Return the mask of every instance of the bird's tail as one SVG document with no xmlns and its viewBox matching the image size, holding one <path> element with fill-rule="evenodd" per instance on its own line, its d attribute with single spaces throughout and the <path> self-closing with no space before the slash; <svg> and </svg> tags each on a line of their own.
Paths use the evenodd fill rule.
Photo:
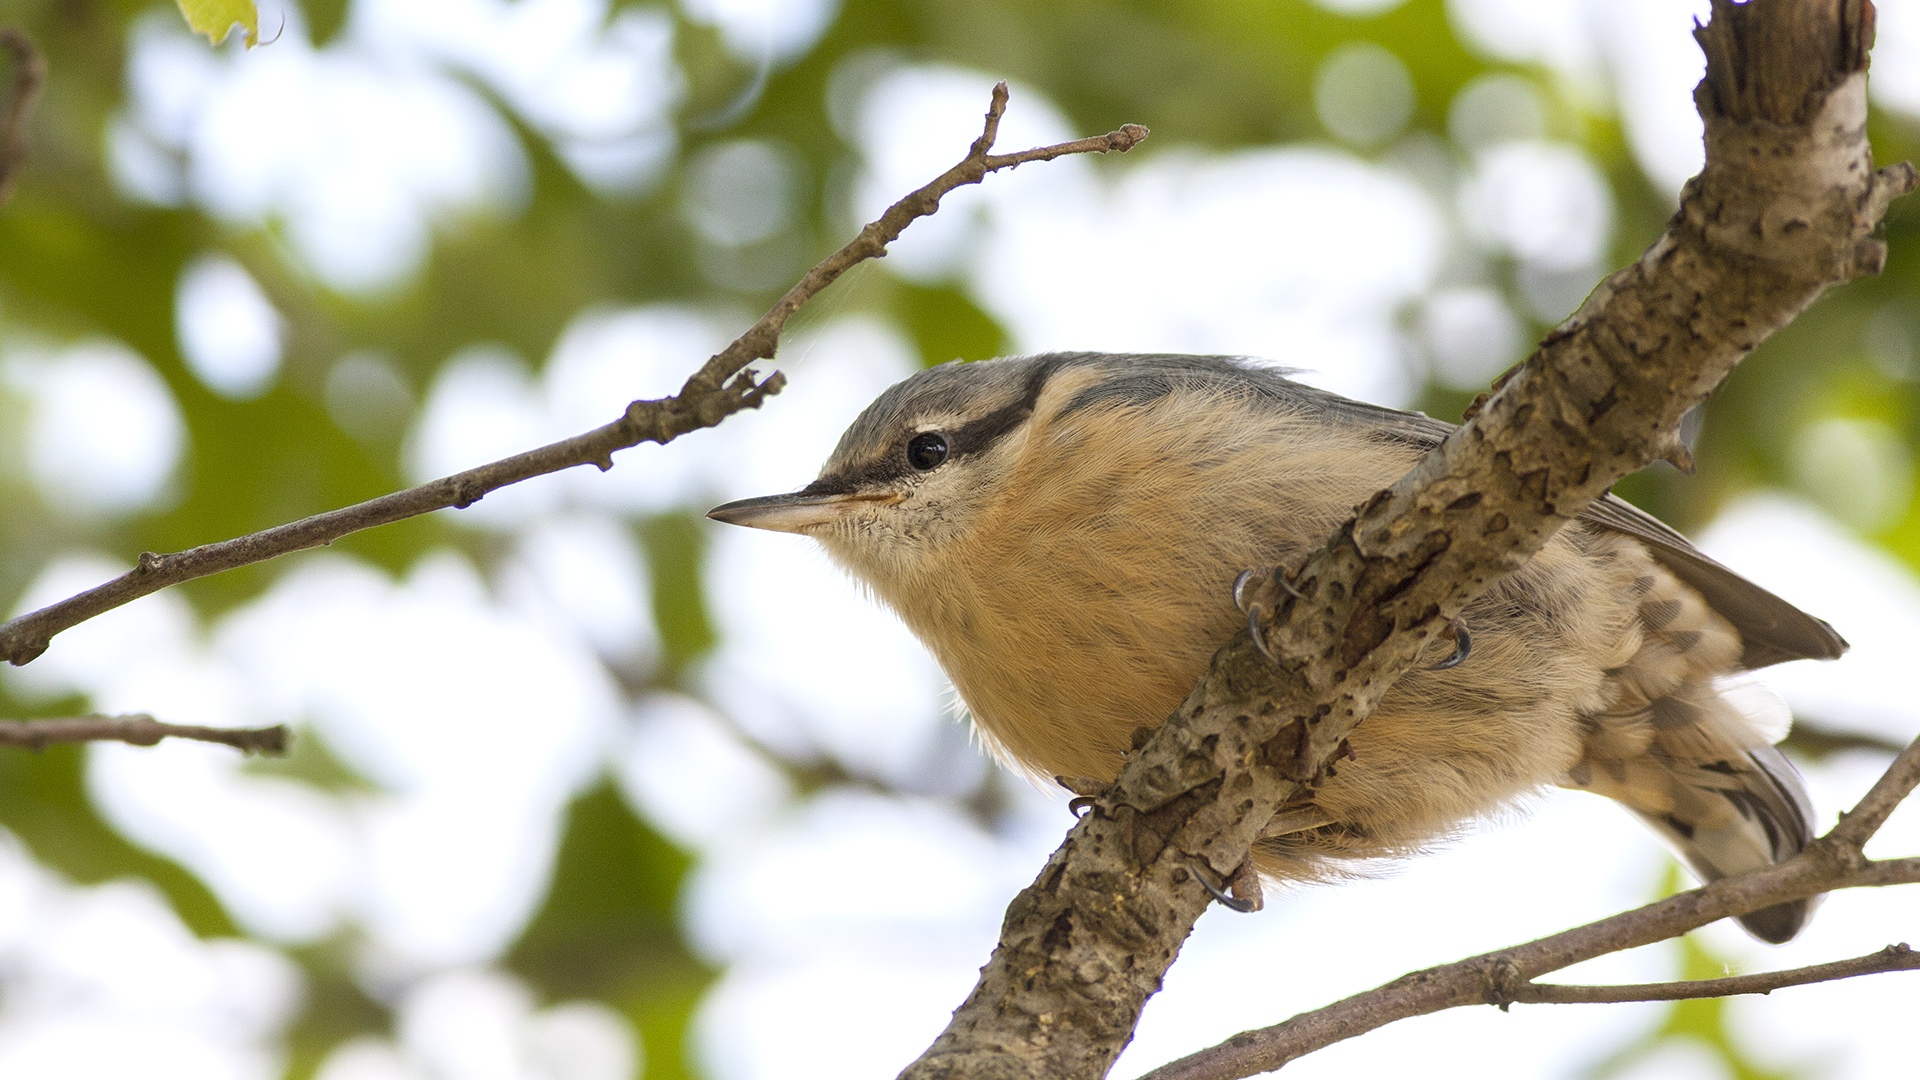
<svg viewBox="0 0 1920 1080">
<path fill-rule="evenodd" d="M 1784 702 L 1759 684 L 1711 674 L 1729 670 L 1740 655 L 1739 635 L 1684 585 L 1661 572 L 1646 588 L 1641 609 L 1645 643 L 1629 663 L 1610 673 L 1619 691 L 1613 706 L 1587 719 L 1588 733 L 1583 759 L 1571 770 L 1564 784 L 1607 796 L 1621 802 L 1662 835 L 1699 879 L 1710 881 L 1779 863 L 1799 853 L 1812 839 L 1812 809 L 1799 774 L 1772 743 L 1784 736 L 1791 719 Z M 1812 897 L 1768 907 L 1738 919 L 1754 937 L 1782 944 L 1797 934 L 1820 898 Z"/>
</svg>

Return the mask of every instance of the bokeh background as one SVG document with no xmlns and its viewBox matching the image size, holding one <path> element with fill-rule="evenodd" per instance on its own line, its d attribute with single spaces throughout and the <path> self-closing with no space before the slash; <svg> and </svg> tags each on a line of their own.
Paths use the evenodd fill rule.
<svg viewBox="0 0 1920 1080">
<path fill-rule="evenodd" d="M 866 399 L 925 363 L 1056 348 L 1233 352 L 1272 359 L 1338 391 L 1448 417 L 1657 233 L 1700 156 L 1691 22 L 1705 0 L 678 0 L 264 0 L 260 49 L 191 38 L 172 4 L 126 0 L 4 0 L 0 18 L 32 33 L 52 67 L 18 192 L 0 212 L 0 608 L 23 612 L 124 570 L 140 550 L 175 551 L 369 497 L 606 422 L 631 398 L 666 394 L 862 220 L 960 157 L 998 78 L 1013 83 L 1003 149 L 1147 123 L 1154 137 L 1125 158 L 1033 164 L 963 192 L 809 307 L 779 352 L 792 386 L 759 413 L 585 470 L 145 599 L 59 637 L 44 658 L 0 676 L 0 717 L 143 710 L 180 723 L 296 725 L 292 757 L 269 761 L 190 743 L 0 753 L 0 1076 L 225 1080 L 581 1080 L 891 1076 L 939 1031 L 989 950 L 1002 909 L 1068 827 L 1064 801 L 996 768 L 969 739 L 936 667 L 803 540 L 706 523 L 708 505 L 800 486 Z M 1888 273 L 1838 290 L 1747 362 L 1705 412 L 1691 478 L 1658 466 L 1621 487 L 1728 563 L 1832 621 L 1856 646 L 1848 659 L 1766 672 L 1803 720 L 1791 744 L 1824 818 L 1851 803 L 1920 724 L 1910 651 L 1920 638 L 1920 201 L 1890 212 Z M 1118 1069 L 1122 1076 L 1418 967 L 1575 925 L 1684 885 L 1653 837 L 1601 799 L 1558 792 L 1370 882 L 1290 893 L 1255 917 L 1209 912 Z M 1744 1079 L 1906 1076 L 1919 986 L 1899 974 L 1730 1002 L 1464 1010 L 1404 1023 L 1289 1065 L 1289 1075 Z M 1920 895 L 1834 896 L 1799 942 L 1768 950 L 1724 926 L 1574 970 L 1569 981 L 1657 980 L 1855 956 L 1920 932 Z M 1920 0 L 1884 0 L 1873 68 L 1873 141 L 1882 162 L 1920 156 Z M 1920 811 L 1905 810 L 1872 851 L 1920 853 Z"/>
</svg>

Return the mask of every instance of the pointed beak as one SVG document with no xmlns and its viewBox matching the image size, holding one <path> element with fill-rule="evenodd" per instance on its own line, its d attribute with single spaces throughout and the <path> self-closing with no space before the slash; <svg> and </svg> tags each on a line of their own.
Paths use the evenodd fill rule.
<svg viewBox="0 0 1920 1080">
<path fill-rule="evenodd" d="M 893 493 L 862 493 L 814 495 L 795 493 L 746 499 L 728 503 L 710 510 L 706 516 L 719 522 L 755 528 L 804 534 L 812 529 L 838 521 L 865 504 L 899 502 L 900 496 Z"/>
</svg>

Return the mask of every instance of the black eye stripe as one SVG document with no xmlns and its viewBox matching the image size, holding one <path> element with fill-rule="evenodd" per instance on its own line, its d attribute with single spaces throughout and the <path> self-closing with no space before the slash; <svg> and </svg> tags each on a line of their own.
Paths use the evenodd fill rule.
<svg viewBox="0 0 1920 1080">
<path fill-rule="evenodd" d="M 1048 379 L 1072 357 L 1064 356 L 1039 358 L 1016 397 L 1003 406 L 969 422 L 937 431 L 946 439 L 948 461 L 983 452 L 1027 420 L 1031 415 Z M 897 426 L 884 452 L 861 463 L 844 465 L 833 475 L 821 477 L 803 489 L 805 494 L 838 494 L 893 483 L 918 471 L 908 462 Z M 931 422 L 928 413 L 921 412 L 917 423 Z"/>
<path fill-rule="evenodd" d="M 1052 363 L 1041 363 L 1030 373 L 1021 395 L 1004 406 L 956 429 L 953 433 L 952 443 L 954 456 L 965 456 L 985 450 L 1026 421 L 1030 417 L 1047 382 L 1059 365 Z"/>
</svg>

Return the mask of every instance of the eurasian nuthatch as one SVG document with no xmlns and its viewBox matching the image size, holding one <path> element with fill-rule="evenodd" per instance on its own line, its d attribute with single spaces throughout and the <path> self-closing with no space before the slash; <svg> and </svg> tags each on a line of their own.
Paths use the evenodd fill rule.
<svg viewBox="0 0 1920 1080">
<path fill-rule="evenodd" d="M 887 389 L 847 430 L 817 479 L 797 493 L 731 502 L 708 515 L 726 523 L 808 534 L 895 610 L 941 662 L 989 746 L 1034 774 L 1112 780 L 1137 728 L 1159 725 L 1198 680 L 1213 653 L 1245 623 L 1231 586 L 1246 568 L 1297 565 L 1370 495 L 1398 478 L 1452 429 L 1426 416 L 1354 402 L 1241 361 L 1221 357 L 1072 353 L 939 365 Z M 1290 881 L 1338 876 L 1356 860 L 1410 854 L 1471 820 L 1554 783 L 1613 797 L 1650 824 L 1708 881 L 1793 856 L 1811 837 L 1811 810 L 1797 773 L 1773 746 L 1790 720 L 1780 699 L 1732 675 L 1788 659 L 1837 657 L 1847 645 L 1830 627 L 1714 562 L 1656 519 L 1609 495 L 1466 609 L 1463 629 L 1398 681 L 1350 739 L 1354 754 L 1303 803 L 1283 808 L 1254 848 L 1255 867 Z M 1768 907 L 1741 920 L 1756 937 L 1781 943 L 1799 931 L 1813 900 Z"/>
</svg>

